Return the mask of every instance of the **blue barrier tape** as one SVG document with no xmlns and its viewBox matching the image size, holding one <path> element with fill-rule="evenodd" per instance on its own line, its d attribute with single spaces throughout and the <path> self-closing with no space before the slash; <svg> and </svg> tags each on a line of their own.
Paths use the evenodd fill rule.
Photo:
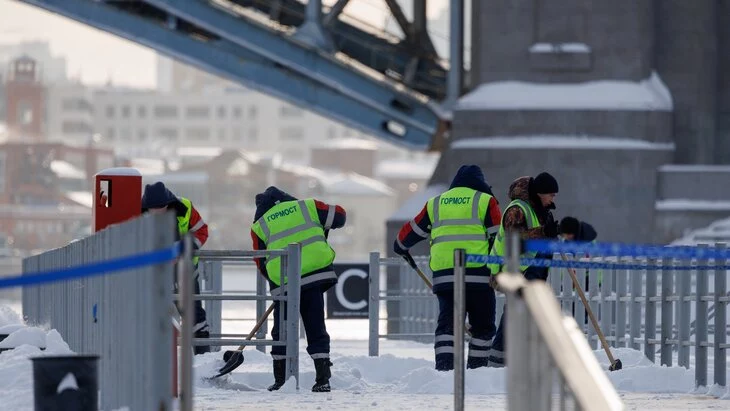
<svg viewBox="0 0 730 411">
<path fill-rule="evenodd" d="M 11 287 L 34 285 L 78 278 L 95 276 L 113 272 L 127 270 L 171 261 L 180 255 L 180 245 L 177 243 L 170 247 L 145 253 L 98 262 L 80 266 L 71 267 L 60 270 L 46 271 L 13 276 L 12 277 L 0 278 L 0 289 Z"/>
<path fill-rule="evenodd" d="M 638 245 L 614 243 L 599 243 L 565 242 L 545 240 L 526 240 L 525 245 L 525 251 L 550 254 L 557 253 L 586 254 L 593 256 L 615 256 L 661 258 L 692 259 L 730 259 L 730 249 L 720 249 L 712 247 L 677 246 Z"/>
<path fill-rule="evenodd" d="M 571 268 L 582 269 L 608 269 L 631 270 L 644 270 L 648 269 L 657 270 L 673 270 L 680 271 L 703 270 L 730 270 L 730 265 L 676 265 L 656 265 L 623 263 L 603 262 L 581 261 L 569 260 L 569 261 L 545 259 L 541 258 L 521 258 L 520 265 L 540 267 Z M 493 264 L 503 264 L 503 257 L 482 255 L 467 255 L 466 261 L 474 263 Z"/>
</svg>

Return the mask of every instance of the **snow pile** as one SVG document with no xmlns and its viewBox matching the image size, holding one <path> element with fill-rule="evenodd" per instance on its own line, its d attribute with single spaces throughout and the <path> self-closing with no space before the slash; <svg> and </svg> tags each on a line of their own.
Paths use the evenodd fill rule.
<svg viewBox="0 0 730 411">
<path fill-rule="evenodd" d="M 0 353 L 0 398 L 3 398 L 3 409 L 22 410 L 33 410 L 33 388 L 32 365 L 30 358 L 39 356 L 72 354 L 72 352 L 56 330 L 46 331 L 38 329 L 24 328 L 10 335 L 8 339 L 12 338 L 19 343 L 23 338 L 28 337 L 28 341 L 11 350 Z M 39 343 L 37 339 L 41 334 L 43 338 L 42 345 L 47 348 L 43 351 L 33 344 Z"/>
<path fill-rule="evenodd" d="M 534 43 L 529 49 L 530 54 L 531 53 L 591 53 L 591 48 L 583 43 Z"/>
<path fill-rule="evenodd" d="M 526 136 L 495 137 L 467 138 L 455 141 L 451 146 L 452 149 L 531 149 L 535 150 L 550 149 L 588 149 L 595 150 L 599 149 L 610 150 L 673 150 L 675 147 L 673 143 L 659 143 L 633 139 L 592 136 L 541 135 L 530 135 Z"/>
<path fill-rule="evenodd" d="M 407 358 L 387 354 L 376 357 L 341 355 L 332 353 L 333 363 L 331 385 L 336 391 L 386 393 L 404 395 L 409 394 L 428 395 L 450 395 L 453 391 L 453 372 L 436 372 L 431 359 Z M 690 393 L 694 388 L 694 371 L 679 367 L 661 367 L 648 360 L 641 352 L 626 348 L 613 349 L 614 356 L 621 359 L 624 367 L 621 371 L 606 372 L 618 391 L 652 393 Z M 243 391 L 254 390 L 263 390 L 273 382 L 270 356 L 255 350 L 246 350 L 244 354 L 245 362 L 238 370 L 217 382 L 211 382 L 196 377 L 196 389 L 200 394 L 223 388 Z M 468 395 L 485 395 L 506 394 L 506 369 L 481 368 L 466 371 L 465 390 Z M 195 357 L 195 377 L 212 375 L 223 364 L 220 352 Z M 300 393 L 307 391 L 314 383 L 314 368 L 306 353 L 302 351 L 300 367 Z M 608 369 L 609 363 L 602 349 L 594 352 L 604 370 Z M 288 382 L 283 392 L 295 392 L 294 380 Z M 431 345 L 412 343 L 426 350 L 432 351 Z"/>
<path fill-rule="evenodd" d="M 15 325 L 23 323 L 21 316 L 14 310 L 10 307 L 6 305 L 0 305 L 0 327 L 8 325 Z"/>
<path fill-rule="evenodd" d="M 682 237 L 670 243 L 670 245 L 681 246 L 689 246 L 701 244 L 710 244 L 716 242 L 727 242 L 730 238 L 730 218 L 724 218 L 726 219 L 717 220 L 706 227 L 691 231 Z"/>
<path fill-rule="evenodd" d="M 612 348 L 613 358 L 620 358 L 623 366 L 622 370 L 606 373 L 618 392 L 670 393 L 689 393 L 694 389 L 695 379 L 695 371 L 681 367 L 667 367 L 654 364 L 639 351 L 626 348 Z M 610 362 L 602 349 L 594 352 L 601 365 L 602 369 L 608 369 Z"/>
<path fill-rule="evenodd" d="M 609 80 L 578 83 L 537 83 L 513 81 L 493 82 L 480 85 L 478 88 L 462 97 L 458 103 L 457 110 L 586 110 L 672 111 L 673 103 L 670 91 L 655 71 L 650 77 L 639 82 Z"/>
<path fill-rule="evenodd" d="M 664 200 L 657 200 L 655 203 L 655 209 L 658 211 L 730 211 L 730 201 L 724 200 L 707 200 L 685 199 L 668 199 Z"/>
</svg>

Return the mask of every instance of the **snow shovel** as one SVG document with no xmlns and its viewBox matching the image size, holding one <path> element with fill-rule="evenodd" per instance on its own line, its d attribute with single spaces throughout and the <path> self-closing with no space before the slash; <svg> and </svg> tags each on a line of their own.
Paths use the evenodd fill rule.
<svg viewBox="0 0 730 411">
<path fill-rule="evenodd" d="M 608 369 L 611 371 L 622 370 L 622 364 L 620 359 L 614 359 L 604 335 L 598 324 L 598 322 L 586 298 L 582 287 L 577 277 L 575 270 L 571 268 L 567 268 L 568 271 L 573 281 L 574 287 L 582 301 L 583 304 L 588 314 L 594 328 L 601 342 L 602 347 L 606 353 L 611 364 Z M 568 260 L 566 256 L 561 253 L 562 260 L 567 262 Z"/>
<path fill-rule="evenodd" d="M 401 256 L 406 260 L 410 267 L 414 269 L 419 276 L 424 282 L 428 287 L 429 289 L 433 289 L 432 284 L 428 277 L 420 270 L 412 256 L 408 253 Z M 465 323 L 465 330 L 468 335 L 471 336 L 470 328 L 471 330 L 470 323 Z"/>
<path fill-rule="evenodd" d="M 231 351 L 225 351 L 223 360 L 227 363 L 221 368 L 217 374 L 207 379 L 214 379 L 230 373 L 241 365 L 244 361 L 242 351 L 246 346 L 244 345 L 240 345 L 237 350 Z M 274 308 L 274 303 L 272 303 L 253 328 L 246 338 L 246 340 L 251 340 L 255 334 L 267 319 Z"/>
</svg>

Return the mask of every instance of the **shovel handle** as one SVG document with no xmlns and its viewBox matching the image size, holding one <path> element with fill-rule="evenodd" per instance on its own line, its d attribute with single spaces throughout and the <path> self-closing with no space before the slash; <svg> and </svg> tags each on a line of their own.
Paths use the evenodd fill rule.
<svg viewBox="0 0 730 411">
<path fill-rule="evenodd" d="M 428 287 L 429 289 L 433 289 L 432 284 L 428 277 L 420 270 L 412 256 L 408 253 L 407 253 L 403 255 L 403 257 L 408 263 L 416 272 L 419 276 L 425 283 Z"/>
<path fill-rule="evenodd" d="M 268 318 L 274 308 L 274 303 L 272 302 L 262 316 L 258 320 L 254 327 L 245 339 L 250 341 L 256 333 L 261 327 Z M 245 347 L 245 345 L 240 345 L 237 350 L 242 351 Z"/>
<path fill-rule="evenodd" d="M 576 272 L 573 268 L 568 268 L 567 270 L 571 276 L 575 289 L 579 296 L 588 314 L 594 328 L 600 340 L 602 347 L 606 353 L 612 367 L 616 362 L 608 346 L 608 344 L 595 316 L 588 302 L 584 292 L 582 286 L 578 280 Z M 568 261 L 566 255 L 561 253 L 561 257 L 563 261 Z"/>
</svg>

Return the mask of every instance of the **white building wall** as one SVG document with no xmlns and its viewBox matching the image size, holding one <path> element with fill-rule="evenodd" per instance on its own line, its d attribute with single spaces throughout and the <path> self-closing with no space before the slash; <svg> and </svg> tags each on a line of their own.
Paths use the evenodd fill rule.
<svg viewBox="0 0 730 411">
<path fill-rule="evenodd" d="M 95 113 L 94 123 L 105 144 L 127 154 L 136 155 L 160 153 L 165 151 L 165 147 L 180 146 L 220 147 L 267 153 L 280 152 L 285 162 L 309 164 L 311 147 L 327 139 L 363 135 L 330 120 L 272 97 L 242 88 L 208 90 L 203 93 L 162 93 L 136 90 L 108 89 L 97 91 L 94 96 Z"/>
<path fill-rule="evenodd" d="M 61 141 L 67 144 L 78 145 L 84 145 L 88 143 L 95 133 L 94 118 L 93 96 L 90 89 L 78 83 L 57 83 L 47 87 L 46 108 L 46 128 L 49 141 Z"/>
</svg>

